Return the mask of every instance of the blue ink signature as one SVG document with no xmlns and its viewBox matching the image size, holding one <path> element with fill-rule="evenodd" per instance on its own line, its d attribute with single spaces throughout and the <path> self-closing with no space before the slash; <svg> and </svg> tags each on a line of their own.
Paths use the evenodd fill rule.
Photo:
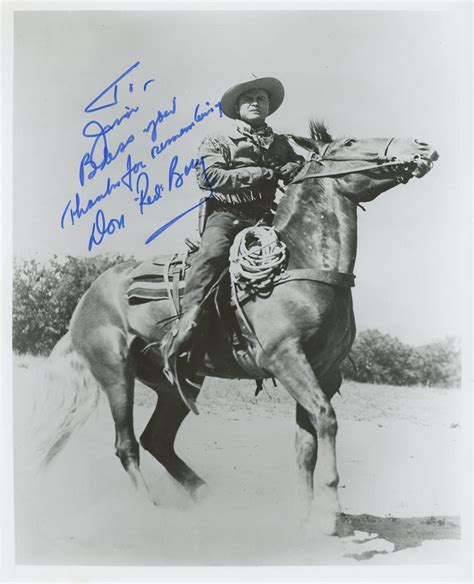
<svg viewBox="0 0 474 584">
<path fill-rule="evenodd" d="M 215 104 L 214 107 L 211 106 L 209 101 L 206 101 L 206 106 L 210 106 L 205 112 L 199 113 L 201 106 L 200 104 L 197 104 L 194 113 L 194 118 L 195 122 L 200 122 L 206 117 L 212 113 L 217 109 L 219 113 L 219 117 L 223 117 L 223 114 L 220 101 Z"/>
<path fill-rule="evenodd" d="M 157 137 L 157 126 L 169 117 L 175 115 L 177 110 L 176 107 L 176 95 L 172 100 L 172 104 L 171 109 L 162 111 L 158 110 L 156 115 L 154 119 L 149 122 L 147 126 L 143 129 L 143 133 L 149 133 L 151 129 L 151 139 L 154 143 Z"/>
<path fill-rule="evenodd" d="M 179 159 L 177 155 L 175 155 L 170 162 L 168 174 L 168 189 L 170 192 L 174 189 L 178 189 L 182 187 L 184 183 L 184 178 L 188 176 L 192 171 L 200 167 L 205 171 L 204 163 L 202 158 L 196 159 L 191 159 L 190 164 L 185 165 L 183 171 L 181 172 L 177 170 Z"/>
<path fill-rule="evenodd" d="M 214 107 L 209 108 L 207 111 L 200 114 L 199 112 L 200 104 L 197 105 L 194 111 L 194 120 L 188 124 L 184 126 L 177 132 L 151 148 L 150 153 L 152 158 L 154 159 L 159 155 L 167 148 L 179 140 L 183 136 L 193 130 L 197 123 L 201 122 L 210 114 L 217 110 L 221 118 L 223 114 L 222 112 L 221 103 L 217 102 Z M 209 105 L 209 102 L 205 103 Z"/>
<path fill-rule="evenodd" d="M 83 187 L 85 183 L 85 178 L 92 180 L 100 169 L 101 171 L 121 154 L 125 151 L 128 146 L 135 140 L 134 134 L 130 134 L 125 142 L 120 142 L 114 152 L 110 152 L 107 140 L 107 134 L 114 126 L 115 122 L 110 126 L 102 126 L 100 122 L 94 120 L 85 125 L 82 132 L 84 136 L 90 138 L 95 138 L 91 149 L 83 155 L 80 165 L 79 172 L 79 177 L 80 183 Z M 96 149 L 99 153 L 100 161 L 95 160 L 96 153 Z M 137 108 L 129 109 L 131 115 Z M 85 177 L 87 167 L 91 169 Z"/>
<path fill-rule="evenodd" d="M 131 146 L 139 135 L 128 131 L 123 139 L 112 146 L 110 136 L 114 130 L 131 119 L 140 110 L 140 106 L 122 105 L 122 111 L 109 125 L 96 119 L 88 121 L 82 129 L 82 136 L 91 140 L 89 149 L 83 154 L 79 167 L 79 180 L 82 187 L 89 181 L 93 180 L 99 171 L 103 171 L 123 154 L 127 157 L 125 169 L 121 169 L 122 174 L 114 177 L 108 176 L 103 191 L 83 202 L 79 192 L 68 201 L 62 212 L 60 224 L 63 230 L 67 224 L 74 226 L 76 222 L 93 210 L 95 214 L 88 243 L 88 251 L 100 246 L 105 238 L 125 228 L 125 214 L 120 212 L 118 217 L 106 218 L 103 210 L 97 206 L 123 185 L 130 191 L 141 215 L 145 213 L 146 209 L 161 200 L 166 192 L 172 192 L 181 189 L 186 179 L 193 171 L 201 167 L 205 173 L 204 160 L 191 158 L 184 165 L 176 154 L 170 161 L 166 186 L 153 180 L 144 161 L 133 159 L 133 150 Z M 178 140 L 212 115 L 224 116 L 220 101 L 212 105 L 210 101 L 201 102 L 195 106 L 192 119 L 178 131 L 158 141 L 159 126 L 177 113 L 177 97 L 174 95 L 168 107 L 157 111 L 155 115 L 141 131 L 150 136 L 151 144 L 150 156 L 154 159 Z M 83 111 L 89 114 L 119 105 L 119 91 L 133 93 L 136 85 L 131 77 L 126 78 L 141 64 L 137 61 L 117 77 L 90 101 Z M 155 231 L 147 240 L 147 245 L 177 221 L 203 204 L 203 199 Z M 146 92 L 155 81 L 153 77 L 136 87 Z M 212 189 L 205 200 L 212 198 Z"/>
<path fill-rule="evenodd" d="M 154 193 L 153 196 L 148 194 L 150 187 L 150 180 L 147 172 L 142 172 L 137 176 L 136 189 L 138 196 L 134 198 L 134 201 L 138 203 L 140 214 L 144 215 L 144 208 L 152 205 L 161 199 L 164 191 L 164 186 L 160 183 L 156 183 L 153 188 Z"/>
<path fill-rule="evenodd" d="M 66 218 L 68 216 L 72 227 L 75 223 L 75 219 L 79 220 L 83 216 L 87 214 L 95 205 L 112 194 L 113 190 L 120 187 L 120 181 L 114 182 L 108 176 L 107 180 L 107 184 L 104 192 L 98 195 L 94 199 L 89 199 L 84 207 L 81 202 L 80 194 L 77 192 L 74 200 L 75 205 L 71 209 L 72 202 L 70 199 L 65 207 L 61 216 L 61 227 L 63 230 Z"/>
<path fill-rule="evenodd" d="M 139 106 L 135 107 L 130 107 L 126 105 L 125 107 L 125 111 L 122 115 L 115 119 L 111 125 L 107 125 L 107 124 L 103 127 L 104 133 L 108 133 L 113 129 L 121 124 L 123 120 L 129 119 L 135 113 L 139 111 Z M 83 131 L 83 136 L 90 137 L 86 135 L 88 134 L 84 134 L 84 131 L 90 124 L 95 122 L 93 120 L 84 126 Z"/>
<path fill-rule="evenodd" d="M 96 214 L 88 244 L 88 251 L 91 251 L 94 246 L 99 246 L 102 242 L 106 235 L 110 235 L 114 234 L 116 230 L 125 229 L 125 217 L 123 212 L 118 219 L 114 218 L 107 222 L 104 213 L 100 208 Z"/>
<path fill-rule="evenodd" d="M 138 203 L 140 214 L 143 215 L 146 207 L 153 205 L 161 199 L 165 191 L 163 184 L 159 183 L 155 183 L 151 189 L 150 185 L 150 179 L 147 172 L 142 171 L 138 174 L 135 189 L 138 196 L 133 199 Z M 179 158 L 176 154 L 172 159 L 170 163 L 168 175 L 168 192 L 171 192 L 175 189 L 179 189 L 183 186 L 185 178 L 194 170 L 201 166 L 205 172 L 203 159 L 192 159 L 189 163 L 185 165 L 182 172 L 177 170 Z M 132 168 L 136 173 L 138 168 L 146 166 L 141 162 Z M 131 183 L 128 185 L 131 190 Z M 148 193 L 152 190 L 152 194 Z"/>
<path fill-rule="evenodd" d="M 119 180 L 113 181 L 111 177 L 107 177 L 106 187 L 104 191 L 93 198 L 88 199 L 85 205 L 82 203 L 80 194 L 76 193 L 74 200 L 74 205 L 72 200 L 69 200 L 62 213 L 60 224 L 64 230 L 66 219 L 69 219 L 71 225 L 75 226 L 75 221 L 80 219 L 96 206 L 100 202 L 108 197 L 113 193 L 115 189 L 119 188 L 123 185 L 131 191 L 135 190 L 132 184 L 132 176 L 137 174 L 147 166 L 141 161 L 133 162 L 130 153 L 127 157 L 126 170 Z"/>
<path fill-rule="evenodd" d="M 125 186 L 131 191 L 133 191 L 132 180 L 132 175 L 135 175 L 139 173 L 139 171 L 146 168 L 146 164 L 141 160 L 135 163 L 132 162 L 132 158 L 130 154 L 127 157 L 127 162 L 126 164 L 127 168 L 126 172 L 122 175 L 120 183 Z"/>
<path fill-rule="evenodd" d="M 88 104 L 84 110 L 87 113 L 92 113 L 99 110 L 114 106 L 118 103 L 117 94 L 118 96 L 118 83 L 141 63 L 137 61 L 123 73 L 113 81 Z M 112 97 L 109 96 L 110 101 L 106 102 L 101 105 L 97 105 L 97 102 L 101 100 L 101 98 L 106 97 L 110 93 L 108 92 L 112 92 Z"/>
<path fill-rule="evenodd" d="M 147 238 L 145 242 L 146 246 L 153 241 L 161 234 L 182 218 L 201 206 L 209 200 L 213 198 L 214 194 L 212 189 L 210 186 L 207 196 L 203 198 L 196 204 L 181 213 L 160 227 Z M 203 158 L 198 159 L 192 159 L 189 165 L 185 165 L 185 170 L 188 169 L 188 175 L 192 168 L 202 167 L 204 175 L 208 183 L 205 164 Z M 172 170 L 178 165 L 178 158 L 176 155 L 172 160 L 170 166 L 170 176 Z"/>
<path fill-rule="evenodd" d="M 168 147 L 174 143 L 178 140 L 184 135 L 191 131 L 195 127 L 195 122 L 191 122 L 190 124 L 186 126 L 181 128 L 179 132 L 167 138 L 162 142 L 158 145 L 152 147 L 150 152 L 153 159 L 160 154 Z"/>
<path fill-rule="evenodd" d="M 162 233 L 165 231 L 178 221 L 191 212 L 203 205 L 203 204 L 214 196 L 211 194 L 201 200 L 196 204 L 186 210 L 175 217 L 159 228 L 148 237 L 145 242 L 146 245 L 150 244 L 153 241 Z"/>
<path fill-rule="evenodd" d="M 154 185 L 154 194 L 152 198 L 148 193 L 150 186 L 150 181 L 148 173 L 142 169 L 146 169 L 146 164 L 141 160 L 135 163 L 132 160 L 131 155 L 128 155 L 127 160 L 127 170 L 121 178 L 121 184 L 125 185 L 132 193 L 134 191 L 139 195 L 133 199 L 139 204 L 140 214 L 144 215 L 144 208 L 153 204 L 160 199 L 164 190 L 163 185 L 158 183 Z M 136 181 L 132 184 L 132 176 L 136 176 Z"/>
</svg>

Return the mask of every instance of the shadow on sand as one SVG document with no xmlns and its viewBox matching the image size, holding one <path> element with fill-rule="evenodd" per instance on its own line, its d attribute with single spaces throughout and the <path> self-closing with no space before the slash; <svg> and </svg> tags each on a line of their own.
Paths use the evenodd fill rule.
<svg viewBox="0 0 474 584">
<path fill-rule="evenodd" d="M 378 554 L 384 554 L 391 553 L 409 548 L 420 547 L 425 540 L 433 540 L 460 539 L 461 535 L 460 518 L 455 516 L 436 516 L 401 518 L 390 516 L 382 517 L 365 514 L 360 515 L 345 515 L 346 519 L 354 531 L 365 532 L 369 534 L 377 534 L 378 538 L 391 542 L 395 548 L 390 552 L 384 550 L 370 549 L 360 553 L 347 554 L 348 556 L 358 560 L 367 560 Z M 367 537 L 367 543 L 372 539 Z"/>
</svg>

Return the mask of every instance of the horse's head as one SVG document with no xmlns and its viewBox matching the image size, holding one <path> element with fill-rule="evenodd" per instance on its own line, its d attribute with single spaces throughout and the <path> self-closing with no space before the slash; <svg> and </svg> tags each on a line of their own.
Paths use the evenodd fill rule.
<svg viewBox="0 0 474 584">
<path fill-rule="evenodd" d="M 333 140 L 322 125 L 312 122 L 310 127 L 315 151 L 313 159 L 316 163 L 311 165 L 306 174 L 301 176 L 302 180 L 318 176 L 338 179 L 339 189 L 348 197 L 357 202 L 370 201 L 383 192 L 400 183 L 405 183 L 414 176 L 421 178 L 432 168 L 434 161 L 438 159 L 438 154 L 431 146 L 422 140 L 393 138 L 385 139 L 364 139 L 348 138 Z"/>
</svg>

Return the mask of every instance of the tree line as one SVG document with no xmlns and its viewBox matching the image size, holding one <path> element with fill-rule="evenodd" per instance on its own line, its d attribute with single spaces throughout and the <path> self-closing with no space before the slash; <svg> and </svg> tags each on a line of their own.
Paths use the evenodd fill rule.
<svg viewBox="0 0 474 584">
<path fill-rule="evenodd" d="M 15 260 L 13 276 L 13 350 L 19 354 L 48 355 L 56 343 L 67 331 L 70 318 L 79 300 L 97 277 L 112 265 L 134 259 L 119 254 L 80 258 L 69 256 L 61 262 L 56 256 L 44 263 L 35 259 Z M 461 353 L 457 338 L 449 337 L 421 346 L 408 345 L 392 335 L 382 333 L 375 329 L 358 332 L 350 357 L 342 363 L 342 371 L 345 378 L 360 382 L 406 386 L 452 387 L 460 385 L 461 367 Z"/>
</svg>

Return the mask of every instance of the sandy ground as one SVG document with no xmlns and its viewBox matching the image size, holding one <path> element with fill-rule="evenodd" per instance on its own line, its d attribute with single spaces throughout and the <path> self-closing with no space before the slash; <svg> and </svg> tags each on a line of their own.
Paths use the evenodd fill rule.
<svg viewBox="0 0 474 584">
<path fill-rule="evenodd" d="M 459 480 L 463 470 L 460 461 L 462 440 L 460 391 L 452 389 L 402 388 L 345 383 L 334 401 L 339 421 L 338 448 L 341 504 L 357 535 L 346 542 L 335 538 L 303 538 L 295 523 L 294 505 L 295 467 L 293 446 L 294 434 L 294 406 L 281 387 L 273 388 L 270 382 L 257 399 L 251 383 L 210 380 L 203 389 L 199 417 L 189 415 L 178 436 L 178 452 L 208 483 L 212 491 L 200 505 L 192 504 L 185 493 L 147 453 L 142 453 L 142 469 L 159 506 L 153 507 L 135 496 L 113 451 L 114 430 L 106 399 L 102 399 L 96 412 L 71 441 L 48 472 L 40 476 L 31 474 L 27 462 L 30 449 L 26 429 L 31 393 L 36 390 L 41 360 L 17 357 L 14 371 L 16 560 L 19 564 L 157 565 L 434 564 L 459 563 L 461 547 Z M 144 388 L 138 386 L 135 413 L 136 430 L 139 434 L 153 411 L 154 396 Z"/>
</svg>

